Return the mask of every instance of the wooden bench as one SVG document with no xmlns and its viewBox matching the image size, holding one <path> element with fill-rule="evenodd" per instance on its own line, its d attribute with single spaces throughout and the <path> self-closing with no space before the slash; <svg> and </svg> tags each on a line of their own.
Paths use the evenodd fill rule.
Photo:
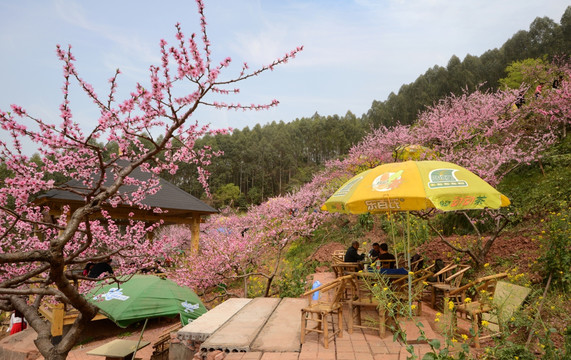
<svg viewBox="0 0 571 360">
<path fill-rule="evenodd" d="M 160 335 L 158 340 L 152 345 L 153 349 L 153 352 L 151 356 L 151 360 L 168 360 L 169 356 L 169 350 L 171 337 L 171 333 L 177 331 L 182 328 L 182 324 L 179 322 L 169 327 Z"/>
<path fill-rule="evenodd" d="M 64 326 L 73 324 L 80 313 L 74 309 L 70 310 L 66 310 L 64 303 L 50 304 L 44 303 L 39 309 L 40 314 L 42 314 L 46 320 L 50 322 L 51 326 L 51 330 L 52 336 L 59 336 L 63 335 L 63 330 Z M 104 315 L 99 312 L 91 321 L 95 321 L 108 318 Z"/>
</svg>

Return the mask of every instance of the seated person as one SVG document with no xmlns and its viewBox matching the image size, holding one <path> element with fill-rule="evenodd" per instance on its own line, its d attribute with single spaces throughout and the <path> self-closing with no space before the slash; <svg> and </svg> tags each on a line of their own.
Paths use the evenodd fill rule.
<svg viewBox="0 0 571 360">
<path fill-rule="evenodd" d="M 380 253 L 381 255 L 379 243 L 375 243 L 371 246 L 373 246 L 369 253 L 369 257 L 370 257 L 372 262 L 374 262 L 379 259 Z"/>
<path fill-rule="evenodd" d="M 91 268 L 91 269 L 88 275 L 89 278 L 99 278 L 102 273 L 107 273 L 107 275 L 111 275 L 113 274 L 113 270 L 111 266 L 112 259 L 107 259 L 106 261 L 94 264 Z"/>
<path fill-rule="evenodd" d="M 388 246 L 385 242 L 380 245 L 380 254 L 378 258 L 378 260 L 392 260 L 394 261 L 386 262 L 382 262 L 382 267 L 384 268 L 388 268 L 386 267 L 393 269 L 395 268 L 396 263 L 394 255 L 390 254 L 388 251 Z"/>
<path fill-rule="evenodd" d="M 365 254 L 363 254 L 359 255 L 357 251 L 358 251 L 359 247 L 359 242 L 357 241 L 353 241 L 352 245 L 348 248 L 344 257 L 344 262 L 358 262 L 364 260 L 365 256 Z"/>
<path fill-rule="evenodd" d="M 84 276 L 88 276 L 91 270 L 94 265 L 94 263 L 90 262 L 88 262 L 82 272 L 83 277 Z"/>
</svg>

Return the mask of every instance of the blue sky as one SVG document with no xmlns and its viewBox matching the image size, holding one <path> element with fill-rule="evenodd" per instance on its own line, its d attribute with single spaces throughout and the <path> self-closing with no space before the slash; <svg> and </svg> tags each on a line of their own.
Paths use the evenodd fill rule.
<svg viewBox="0 0 571 360">
<path fill-rule="evenodd" d="M 445 66 L 452 55 L 464 58 L 467 54 L 480 55 L 487 50 L 500 46 L 519 29 L 528 30 L 530 23 L 538 16 L 547 16 L 558 22 L 569 2 L 558 0 L 531 1 L 527 0 L 352 0 L 270 0 L 206 0 L 206 13 L 214 60 L 219 61 L 230 55 L 233 63 L 227 75 L 238 73 L 242 63 L 247 62 L 251 68 L 267 63 L 302 44 L 305 49 L 295 60 L 240 86 L 241 93 L 233 102 L 266 103 L 275 98 L 281 102 L 277 108 L 265 112 L 217 111 L 202 109 L 195 114 L 195 119 L 218 128 L 227 127 L 240 128 L 282 120 L 286 122 L 318 113 L 322 115 L 344 115 L 348 110 L 359 116 L 369 109 L 373 100 L 384 100 L 403 84 L 412 82 L 434 64 Z M 108 81 L 116 68 L 120 68 L 119 95 L 128 94 L 136 82 L 147 83 L 147 66 L 159 63 L 158 43 L 161 38 L 174 43 L 174 24 L 180 22 L 187 35 L 199 31 L 195 1 L 189 0 L 107 0 L 89 1 L 67 0 L 0 0 L 0 50 L 0 109 L 8 111 L 10 103 L 21 105 L 31 113 L 46 120 L 57 119 L 62 87 L 61 64 L 55 57 L 55 44 L 73 45 L 79 72 L 84 79 L 93 84 L 98 94 L 105 95 Z M 87 129 L 97 122 L 97 113 L 92 104 L 75 91 L 71 98 L 75 119 Z"/>
</svg>

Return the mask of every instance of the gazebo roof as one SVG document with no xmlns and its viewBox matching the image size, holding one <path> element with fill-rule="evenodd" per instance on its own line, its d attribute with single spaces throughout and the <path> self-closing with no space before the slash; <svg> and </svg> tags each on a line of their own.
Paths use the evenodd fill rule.
<svg viewBox="0 0 571 360">
<path fill-rule="evenodd" d="M 114 208 L 110 206 L 104 206 L 105 209 L 110 212 L 112 218 L 121 219 L 127 219 L 130 212 L 136 214 L 133 218 L 138 220 L 153 221 L 162 220 L 166 223 L 189 223 L 191 218 L 197 216 L 217 213 L 218 211 L 205 203 L 166 180 L 159 178 L 161 188 L 157 193 L 148 195 L 142 203 L 151 207 L 151 210 L 146 210 L 121 204 Z M 61 211 L 62 206 L 67 205 L 77 208 L 84 203 L 83 197 L 76 193 L 61 189 L 53 189 L 38 197 L 35 202 L 39 205 L 46 205 L 50 207 L 52 213 Z M 151 178 L 151 174 L 144 172 L 137 167 L 129 176 L 141 181 L 147 181 Z M 80 192 L 86 187 L 76 180 L 71 180 L 65 184 L 66 187 L 73 188 L 76 192 Z M 136 190 L 136 186 L 132 185 L 124 185 L 119 188 L 119 193 L 127 194 Z M 107 169 L 106 185 L 110 185 L 113 179 L 110 169 Z M 160 208 L 166 211 L 165 213 L 154 213 L 152 208 Z"/>
</svg>

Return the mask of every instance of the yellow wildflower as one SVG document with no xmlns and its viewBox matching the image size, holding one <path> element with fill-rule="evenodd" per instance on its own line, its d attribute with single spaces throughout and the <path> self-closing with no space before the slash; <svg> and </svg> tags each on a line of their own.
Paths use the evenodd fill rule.
<svg viewBox="0 0 571 360">
<path fill-rule="evenodd" d="M 362 245 L 367 245 L 367 242 L 363 242 Z"/>
<path fill-rule="evenodd" d="M 439 322 L 440 321 L 440 317 L 439 319 L 438 317 L 434 319 L 435 322 Z"/>
<path fill-rule="evenodd" d="M 468 297 L 464 299 L 465 304 L 466 303 L 470 303 L 472 300 L 472 299 Z"/>
<path fill-rule="evenodd" d="M 488 267 L 490 264 L 489 263 L 485 263 L 484 266 L 484 267 Z"/>
<path fill-rule="evenodd" d="M 410 271 L 408 274 L 412 276 L 414 275 L 414 272 Z"/>
<path fill-rule="evenodd" d="M 361 273 L 364 271 L 362 270 L 357 271 L 360 273 Z"/>
<path fill-rule="evenodd" d="M 454 303 L 451 301 L 449 301 L 448 306 L 449 310 L 453 310 L 454 308 Z"/>
<path fill-rule="evenodd" d="M 468 337 L 466 334 L 462 334 L 461 336 L 464 341 L 465 341 L 469 338 Z"/>
<path fill-rule="evenodd" d="M 453 338 L 450 340 L 454 343 L 456 343 L 458 340 L 454 338 Z"/>
<path fill-rule="evenodd" d="M 416 309 L 416 305 L 412 304 L 414 305 L 411 305 L 411 309 L 413 310 Z"/>
<path fill-rule="evenodd" d="M 388 287 L 385 287 L 384 286 L 383 291 L 387 291 L 388 289 Z"/>
<path fill-rule="evenodd" d="M 489 322 L 485 320 L 483 320 L 481 324 L 483 325 L 481 326 L 487 327 L 489 324 Z"/>
<path fill-rule="evenodd" d="M 438 317 L 442 315 L 440 312 L 437 312 L 436 315 Z"/>
</svg>

